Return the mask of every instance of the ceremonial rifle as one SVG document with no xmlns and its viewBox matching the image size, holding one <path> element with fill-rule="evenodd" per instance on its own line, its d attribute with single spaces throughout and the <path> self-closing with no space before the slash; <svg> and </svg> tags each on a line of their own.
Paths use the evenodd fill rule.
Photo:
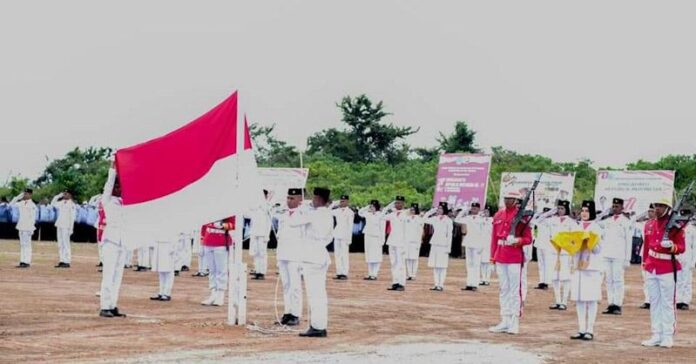
<svg viewBox="0 0 696 364">
<path fill-rule="evenodd" d="M 531 187 L 527 192 L 520 205 L 519 209 L 512 222 L 510 230 L 509 237 L 514 238 L 516 234 L 518 225 L 520 224 L 525 217 L 533 217 L 534 213 L 533 211 L 526 210 L 527 205 L 534 192 L 538 186 L 543 175 L 541 172 L 533 183 Z M 525 224 L 529 224 L 529 220 L 525 223 Z"/>
</svg>

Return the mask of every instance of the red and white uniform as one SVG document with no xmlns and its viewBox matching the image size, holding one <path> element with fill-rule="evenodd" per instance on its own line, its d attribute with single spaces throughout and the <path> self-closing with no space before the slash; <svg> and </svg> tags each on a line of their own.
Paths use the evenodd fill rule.
<svg viewBox="0 0 696 364">
<path fill-rule="evenodd" d="M 232 217 L 220 222 L 210 223 L 206 224 L 201 227 L 201 241 L 204 251 L 204 255 L 209 271 L 209 289 L 219 296 L 223 296 L 223 292 L 227 289 L 227 274 L 228 250 L 233 244 L 232 240 L 227 231 L 223 227 L 223 223 L 230 223 L 233 225 L 231 231 L 234 227 L 234 218 Z"/>
<path fill-rule="evenodd" d="M 685 248 L 684 230 L 670 231 L 669 238 L 673 244 L 672 248 L 666 248 L 661 245 L 666 225 L 669 219 L 669 215 L 649 221 L 645 227 L 645 242 L 647 253 L 643 267 L 646 274 L 646 284 L 649 294 L 650 303 L 651 329 L 654 338 L 658 338 L 664 342 L 666 340 L 671 341 L 676 329 L 675 305 L 676 287 L 673 271 L 681 269 L 681 265 L 675 256 L 684 252 Z"/>
<path fill-rule="evenodd" d="M 517 207 L 507 209 L 502 209 L 496 213 L 493 219 L 493 229 L 491 239 L 491 261 L 496 264 L 496 269 L 500 282 L 500 313 L 504 323 L 508 323 L 514 327 L 522 312 L 522 295 L 521 284 L 522 270 L 525 259 L 523 247 L 532 243 L 532 234 L 529 225 L 524 221 L 519 224 L 515 232 L 516 242 L 512 246 L 508 241 L 513 220 L 518 211 Z"/>
</svg>

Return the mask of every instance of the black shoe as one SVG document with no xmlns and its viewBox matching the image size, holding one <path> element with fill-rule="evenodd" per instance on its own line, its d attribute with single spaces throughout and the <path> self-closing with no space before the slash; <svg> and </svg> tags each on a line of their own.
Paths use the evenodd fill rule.
<svg viewBox="0 0 696 364">
<path fill-rule="evenodd" d="M 181 272 L 187 272 L 191 269 L 187 266 L 185 265 L 181 267 Z"/>
<path fill-rule="evenodd" d="M 550 305 L 549 308 L 551 310 L 559 310 L 560 306 L 560 304 L 552 304 L 554 305 Z"/>
<path fill-rule="evenodd" d="M 65 263 L 61 262 L 58 263 L 58 264 L 53 267 L 55 268 L 63 268 Z"/>
<path fill-rule="evenodd" d="M 438 287 L 436 286 L 434 286 L 429 289 L 432 291 L 437 291 L 438 289 Z"/>
<path fill-rule="evenodd" d="M 288 319 L 285 324 L 287 326 L 298 326 L 300 323 L 299 317 L 297 317 L 291 314 L 290 313 Z"/>
<path fill-rule="evenodd" d="M 205 273 L 201 272 L 197 272 L 191 275 L 194 277 L 205 277 L 208 275 Z"/>
<path fill-rule="evenodd" d="M 290 316 L 293 316 L 289 314 L 284 314 L 281 319 L 278 323 L 282 325 L 286 325 Z"/>
<path fill-rule="evenodd" d="M 98 270 L 98 272 L 103 272 L 103 267 L 99 267 Z"/>
<path fill-rule="evenodd" d="M 254 277 L 251 279 L 258 280 L 265 280 L 265 275 L 260 273 L 256 273 Z"/>
<path fill-rule="evenodd" d="M 129 264 L 126 264 L 124 267 L 124 269 L 131 269 L 133 266 Z"/>
<path fill-rule="evenodd" d="M 569 339 L 574 340 L 584 340 L 586 334 L 584 333 L 578 333 L 569 337 L 571 338 Z"/>
<path fill-rule="evenodd" d="M 114 316 L 114 315 L 111 310 L 109 310 L 101 309 L 99 315 L 100 317 L 113 318 Z"/>
<path fill-rule="evenodd" d="M 407 281 L 413 281 L 414 280 L 413 277 L 409 277 L 408 276 Z"/>
<path fill-rule="evenodd" d="M 98 262 L 100 263 L 95 266 L 97 267 L 103 267 L 103 263 L 102 262 Z"/>
<path fill-rule="evenodd" d="M 135 272 L 139 272 L 147 270 L 146 269 L 146 268 L 142 266 L 136 266 L 134 270 Z"/>
<path fill-rule="evenodd" d="M 543 290 L 547 290 L 548 288 L 548 284 L 544 283 L 540 283 L 534 288 L 536 289 Z"/>
<path fill-rule="evenodd" d="M 567 305 L 563 304 L 559 304 L 561 305 L 558 305 L 558 310 L 564 311 L 567 310 Z"/>
<path fill-rule="evenodd" d="M 646 302 L 639 306 L 640 309 L 650 309 L 650 303 L 648 303 Z"/>
<path fill-rule="evenodd" d="M 334 280 L 338 280 L 343 279 L 340 277 L 342 277 L 341 275 L 337 275 L 333 277 Z"/>
<path fill-rule="evenodd" d="M 471 286 L 467 286 L 463 288 L 462 289 L 462 290 L 467 291 L 477 291 L 477 287 Z"/>
<path fill-rule="evenodd" d="M 22 262 L 20 262 L 19 265 L 16 266 L 16 268 L 29 268 L 30 266 L 30 264 Z"/>
<path fill-rule="evenodd" d="M 125 317 L 128 315 L 119 312 L 117 307 L 113 309 L 112 308 L 111 313 L 112 313 L 114 317 Z"/>
<path fill-rule="evenodd" d="M 677 303 L 676 308 L 679 310 L 689 310 L 689 305 L 685 303 Z"/>
<path fill-rule="evenodd" d="M 299 334 L 300 337 L 327 337 L 327 330 L 317 330 L 310 326 L 310 327 L 306 332 L 302 333 Z"/>
<path fill-rule="evenodd" d="M 483 286 L 490 286 L 490 282 L 484 281 L 483 281 L 478 285 Z"/>
<path fill-rule="evenodd" d="M 615 311 L 617 306 L 613 305 L 609 305 L 606 310 L 601 313 L 604 314 L 614 314 Z"/>
<path fill-rule="evenodd" d="M 157 301 L 161 300 L 163 296 L 158 294 L 159 295 L 153 296 L 152 297 L 151 295 L 150 300 Z"/>
<path fill-rule="evenodd" d="M 375 281 L 378 279 L 376 276 L 372 276 L 370 280 Z"/>
<path fill-rule="evenodd" d="M 72 266 L 68 263 L 64 263 L 63 269 L 64 268 L 69 268 Z"/>
<path fill-rule="evenodd" d="M 436 291 L 442 292 L 443 290 L 444 292 L 444 288 L 440 286 L 438 286 L 437 288 L 436 286 Z"/>
<path fill-rule="evenodd" d="M 364 280 L 372 280 L 372 277 L 371 276 L 367 276 L 362 279 Z"/>
<path fill-rule="evenodd" d="M 392 286 L 386 290 L 388 290 L 395 291 L 398 286 L 398 284 L 392 284 Z"/>
<path fill-rule="evenodd" d="M 592 333 L 585 333 L 584 337 L 581 339 L 584 341 L 592 341 L 594 337 Z"/>
<path fill-rule="evenodd" d="M 397 286 L 395 290 L 398 291 L 405 291 L 405 287 L 403 285 L 399 284 L 397 284 Z"/>
<path fill-rule="evenodd" d="M 175 271 L 174 274 L 175 277 L 178 277 L 180 275 L 180 271 Z"/>
<path fill-rule="evenodd" d="M 348 280 L 348 276 L 346 275 L 340 275 L 339 281 L 340 280 Z"/>
<path fill-rule="evenodd" d="M 615 315 L 622 315 L 622 308 L 619 306 L 615 306 L 615 309 L 613 313 Z"/>
<path fill-rule="evenodd" d="M 162 295 L 160 299 L 160 301 L 171 301 L 171 296 L 163 295 Z"/>
</svg>

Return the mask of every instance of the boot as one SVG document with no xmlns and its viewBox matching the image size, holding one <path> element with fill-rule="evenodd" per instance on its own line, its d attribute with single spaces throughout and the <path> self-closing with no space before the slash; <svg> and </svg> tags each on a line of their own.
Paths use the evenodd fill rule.
<svg viewBox="0 0 696 364">
<path fill-rule="evenodd" d="M 510 322 L 509 328 L 506 332 L 509 334 L 515 335 L 519 333 L 519 317 L 515 316 L 512 316 Z"/>
<path fill-rule="evenodd" d="M 213 306 L 222 306 L 224 305 L 225 295 L 225 291 L 223 290 L 218 290 L 215 295 L 215 298 L 213 302 L 212 303 Z"/>
<path fill-rule="evenodd" d="M 509 317 L 507 316 L 503 316 L 501 322 L 497 325 L 493 327 L 490 327 L 488 331 L 494 333 L 500 333 L 507 332 L 507 331 L 510 327 L 509 321 Z"/>
<path fill-rule="evenodd" d="M 216 297 L 216 292 L 215 290 L 211 290 L 211 293 L 209 297 L 200 303 L 203 305 L 208 306 L 212 305 Z"/>
</svg>

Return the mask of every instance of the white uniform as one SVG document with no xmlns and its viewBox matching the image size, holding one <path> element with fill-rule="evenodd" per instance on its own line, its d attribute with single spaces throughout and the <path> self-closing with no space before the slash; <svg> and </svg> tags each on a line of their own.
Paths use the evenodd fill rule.
<svg viewBox="0 0 696 364">
<path fill-rule="evenodd" d="M 550 256 L 551 264 L 553 264 L 552 276 L 552 280 L 555 296 L 555 304 L 567 305 L 570 292 L 570 280 L 571 282 L 570 265 L 571 257 L 566 251 L 562 250 L 552 249 Z M 579 228 L 576 221 L 567 216 L 560 217 L 556 216 L 549 219 L 549 227 L 552 239 L 558 232 L 564 232 L 577 231 Z"/>
<path fill-rule="evenodd" d="M 20 245 L 20 263 L 31 264 L 32 258 L 32 235 L 36 229 L 35 225 L 38 213 L 38 209 L 35 203 L 31 200 L 21 200 L 24 194 L 21 194 L 14 198 L 10 203 L 11 206 L 16 206 L 18 210 L 18 215 L 19 215 L 16 227 L 19 233 Z"/>
<path fill-rule="evenodd" d="M 645 270 L 641 269 L 641 273 L 643 280 L 644 303 L 649 304 L 650 301 L 648 288 L 646 283 L 647 274 Z M 646 244 L 644 231 L 646 222 L 645 221 L 641 222 L 636 222 L 636 229 L 639 229 L 640 231 L 642 243 L 644 245 Z M 642 254 L 644 246 L 641 246 L 641 257 L 643 260 Z"/>
<path fill-rule="evenodd" d="M 467 278 L 466 279 L 466 286 L 471 287 L 477 287 L 481 280 L 480 276 L 483 250 L 486 245 L 490 245 L 490 234 L 487 235 L 486 222 L 486 218 L 476 215 L 469 215 L 455 219 L 455 222 L 465 225 L 467 232 L 463 239 L 462 245 L 465 250 Z"/>
<path fill-rule="evenodd" d="M 420 252 L 422 242 L 424 222 L 421 216 L 415 215 L 410 215 L 404 221 L 404 231 L 406 243 L 406 255 L 405 260 L 407 277 L 415 279 L 417 275 Z"/>
<path fill-rule="evenodd" d="M 580 227 L 585 231 L 593 232 L 601 237 L 599 243 L 590 251 L 585 250 L 577 253 L 572 257 L 572 270 L 571 299 L 576 302 L 576 308 L 578 317 L 579 333 L 594 333 L 594 324 L 597 313 L 598 303 L 601 299 L 601 293 L 603 262 L 601 253 L 602 249 L 601 240 L 602 230 L 598 223 L 594 222 L 580 222 Z"/>
<path fill-rule="evenodd" d="M 176 255 L 177 259 L 175 269 L 177 271 L 181 271 L 185 265 L 189 269 L 191 265 L 192 253 L 192 243 L 193 235 L 190 233 L 181 233 L 178 237 L 176 243 Z"/>
<path fill-rule="evenodd" d="M 551 231 L 547 219 L 536 223 L 536 237 L 533 244 L 537 252 L 537 263 L 539 275 L 539 284 L 548 284 L 552 282 L 553 278 L 552 274 L 553 272 L 553 265 L 549 262 L 553 260 L 551 256 L 555 254 L 555 250 L 550 242 L 551 238 Z"/>
<path fill-rule="evenodd" d="M 311 315 L 310 320 L 311 327 L 317 330 L 326 330 L 328 325 L 328 299 L 326 289 L 326 275 L 330 261 L 327 246 L 332 242 L 333 228 L 333 218 L 330 210 L 325 207 L 321 207 L 303 212 L 289 224 L 296 227 L 305 226 L 305 239 L 302 243 L 300 257 L 302 264 L 302 274 L 304 278 Z"/>
<path fill-rule="evenodd" d="M 198 258 L 198 273 L 203 274 L 208 272 L 207 260 L 205 258 L 205 249 L 202 243 L 202 231 L 198 230 L 194 230 L 192 251 L 195 251 Z"/>
<path fill-rule="evenodd" d="M 490 244 L 488 240 L 492 235 L 493 223 L 492 225 L 493 220 L 492 217 L 485 217 L 484 233 L 484 237 L 489 237 L 485 241 L 483 247 L 481 255 L 481 282 L 489 283 L 491 278 L 491 274 L 494 269 L 493 264 L 490 263 L 491 257 L 491 248 Z"/>
<path fill-rule="evenodd" d="M 348 207 L 340 207 L 332 210 L 333 219 L 334 217 L 336 224 L 333 230 L 334 246 L 334 254 L 336 266 L 336 274 L 348 276 L 349 272 L 349 248 L 352 241 L 352 232 L 354 221 L 354 211 Z"/>
<path fill-rule="evenodd" d="M 607 290 L 607 299 L 609 305 L 614 305 L 622 307 L 624 298 L 624 274 L 625 270 L 630 264 L 632 249 L 632 241 L 633 233 L 631 221 L 623 215 L 616 215 L 599 222 L 604 231 L 603 249 L 602 248 L 605 265 L 605 279 Z"/>
<path fill-rule="evenodd" d="M 690 224 L 685 227 L 685 252 L 676 256 L 681 264 L 682 268 L 678 273 L 677 280 L 677 293 L 676 302 L 679 303 L 691 304 L 693 294 L 693 290 L 692 286 L 693 282 L 693 270 L 696 263 L 696 225 Z"/>
<path fill-rule="evenodd" d="M 390 224 L 390 233 L 387 239 L 387 244 L 389 247 L 389 255 L 391 267 L 392 279 L 392 283 L 404 286 L 406 281 L 405 272 L 406 239 L 405 234 L 405 219 L 408 218 L 408 211 L 401 209 L 403 210 L 396 210 L 386 215 L 386 219 Z"/>
<path fill-rule="evenodd" d="M 305 226 L 299 224 L 299 226 L 292 224 L 297 220 L 301 213 L 298 209 L 291 209 L 276 215 L 278 220 L 278 228 L 277 235 L 278 245 L 276 251 L 278 268 L 283 290 L 284 306 L 284 313 L 300 318 L 302 313 L 303 300 L 301 270 L 301 252 L 305 238 Z"/>
<path fill-rule="evenodd" d="M 113 189 L 116 177 L 116 171 L 112 167 L 109 172 L 102 196 L 102 204 L 107 224 L 102 235 L 103 247 L 103 265 L 100 300 L 100 305 L 102 310 L 111 310 L 117 307 L 124 267 L 126 253 L 127 249 L 132 249 L 132 243 L 124 240 L 123 232 L 124 224 L 124 218 L 122 208 L 122 201 L 120 197 L 112 196 Z"/>
<path fill-rule="evenodd" d="M 77 209 L 75 203 L 71 200 L 58 200 L 64 195 L 61 193 L 53 198 L 51 205 L 57 210 L 57 218 L 55 224 L 57 231 L 57 236 L 59 252 L 59 262 L 70 264 L 71 262 L 71 245 L 70 238 L 73 232 Z"/>
<path fill-rule="evenodd" d="M 431 247 L 428 262 L 428 267 L 434 268 L 434 285 L 437 287 L 444 287 L 444 283 L 449 259 L 449 255 L 451 251 L 452 239 L 453 223 L 452 219 L 445 215 L 426 218 L 425 223 L 430 224 L 433 228 L 433 235 L 430 241 Z"/>
<path fill-rule="evenodd" d="M 366 223 L 363 229 L 364 239 L 365 260 L 368 265 L 368 276 L 376 278 L 378 275 L 383 256 L 383 252 L 382 248 L 385 242 L 386 221 L 384 214 L 378 211 L 370 212 L 365 208 L 361 208 L 358 213 L 361 217 L 365 218 Z"/>
<path fill-rule="evenodd" d="M 267 250 L 270 232 L 271 224 L 268 208 L 266 205 L 254 207 L 245 217 L 250 218 L 250 227 L 249 234 L 250 238 L 249 249 L 249 255 L 254 259 L 255 273 L 265 275 L 267 272 L 268 259 Z"/>
<path fill-rule="evenodd" d="M 150 246 L 152 261 L 152 271 L 159 273 L 159 295 L 171 297 L 171 293 L 174 281 L 174 271 L 178 269 L 178 254 L 179 250 L 174 242 L 167 240 L 162 240 L 156 242 Z"/>
</svg>

